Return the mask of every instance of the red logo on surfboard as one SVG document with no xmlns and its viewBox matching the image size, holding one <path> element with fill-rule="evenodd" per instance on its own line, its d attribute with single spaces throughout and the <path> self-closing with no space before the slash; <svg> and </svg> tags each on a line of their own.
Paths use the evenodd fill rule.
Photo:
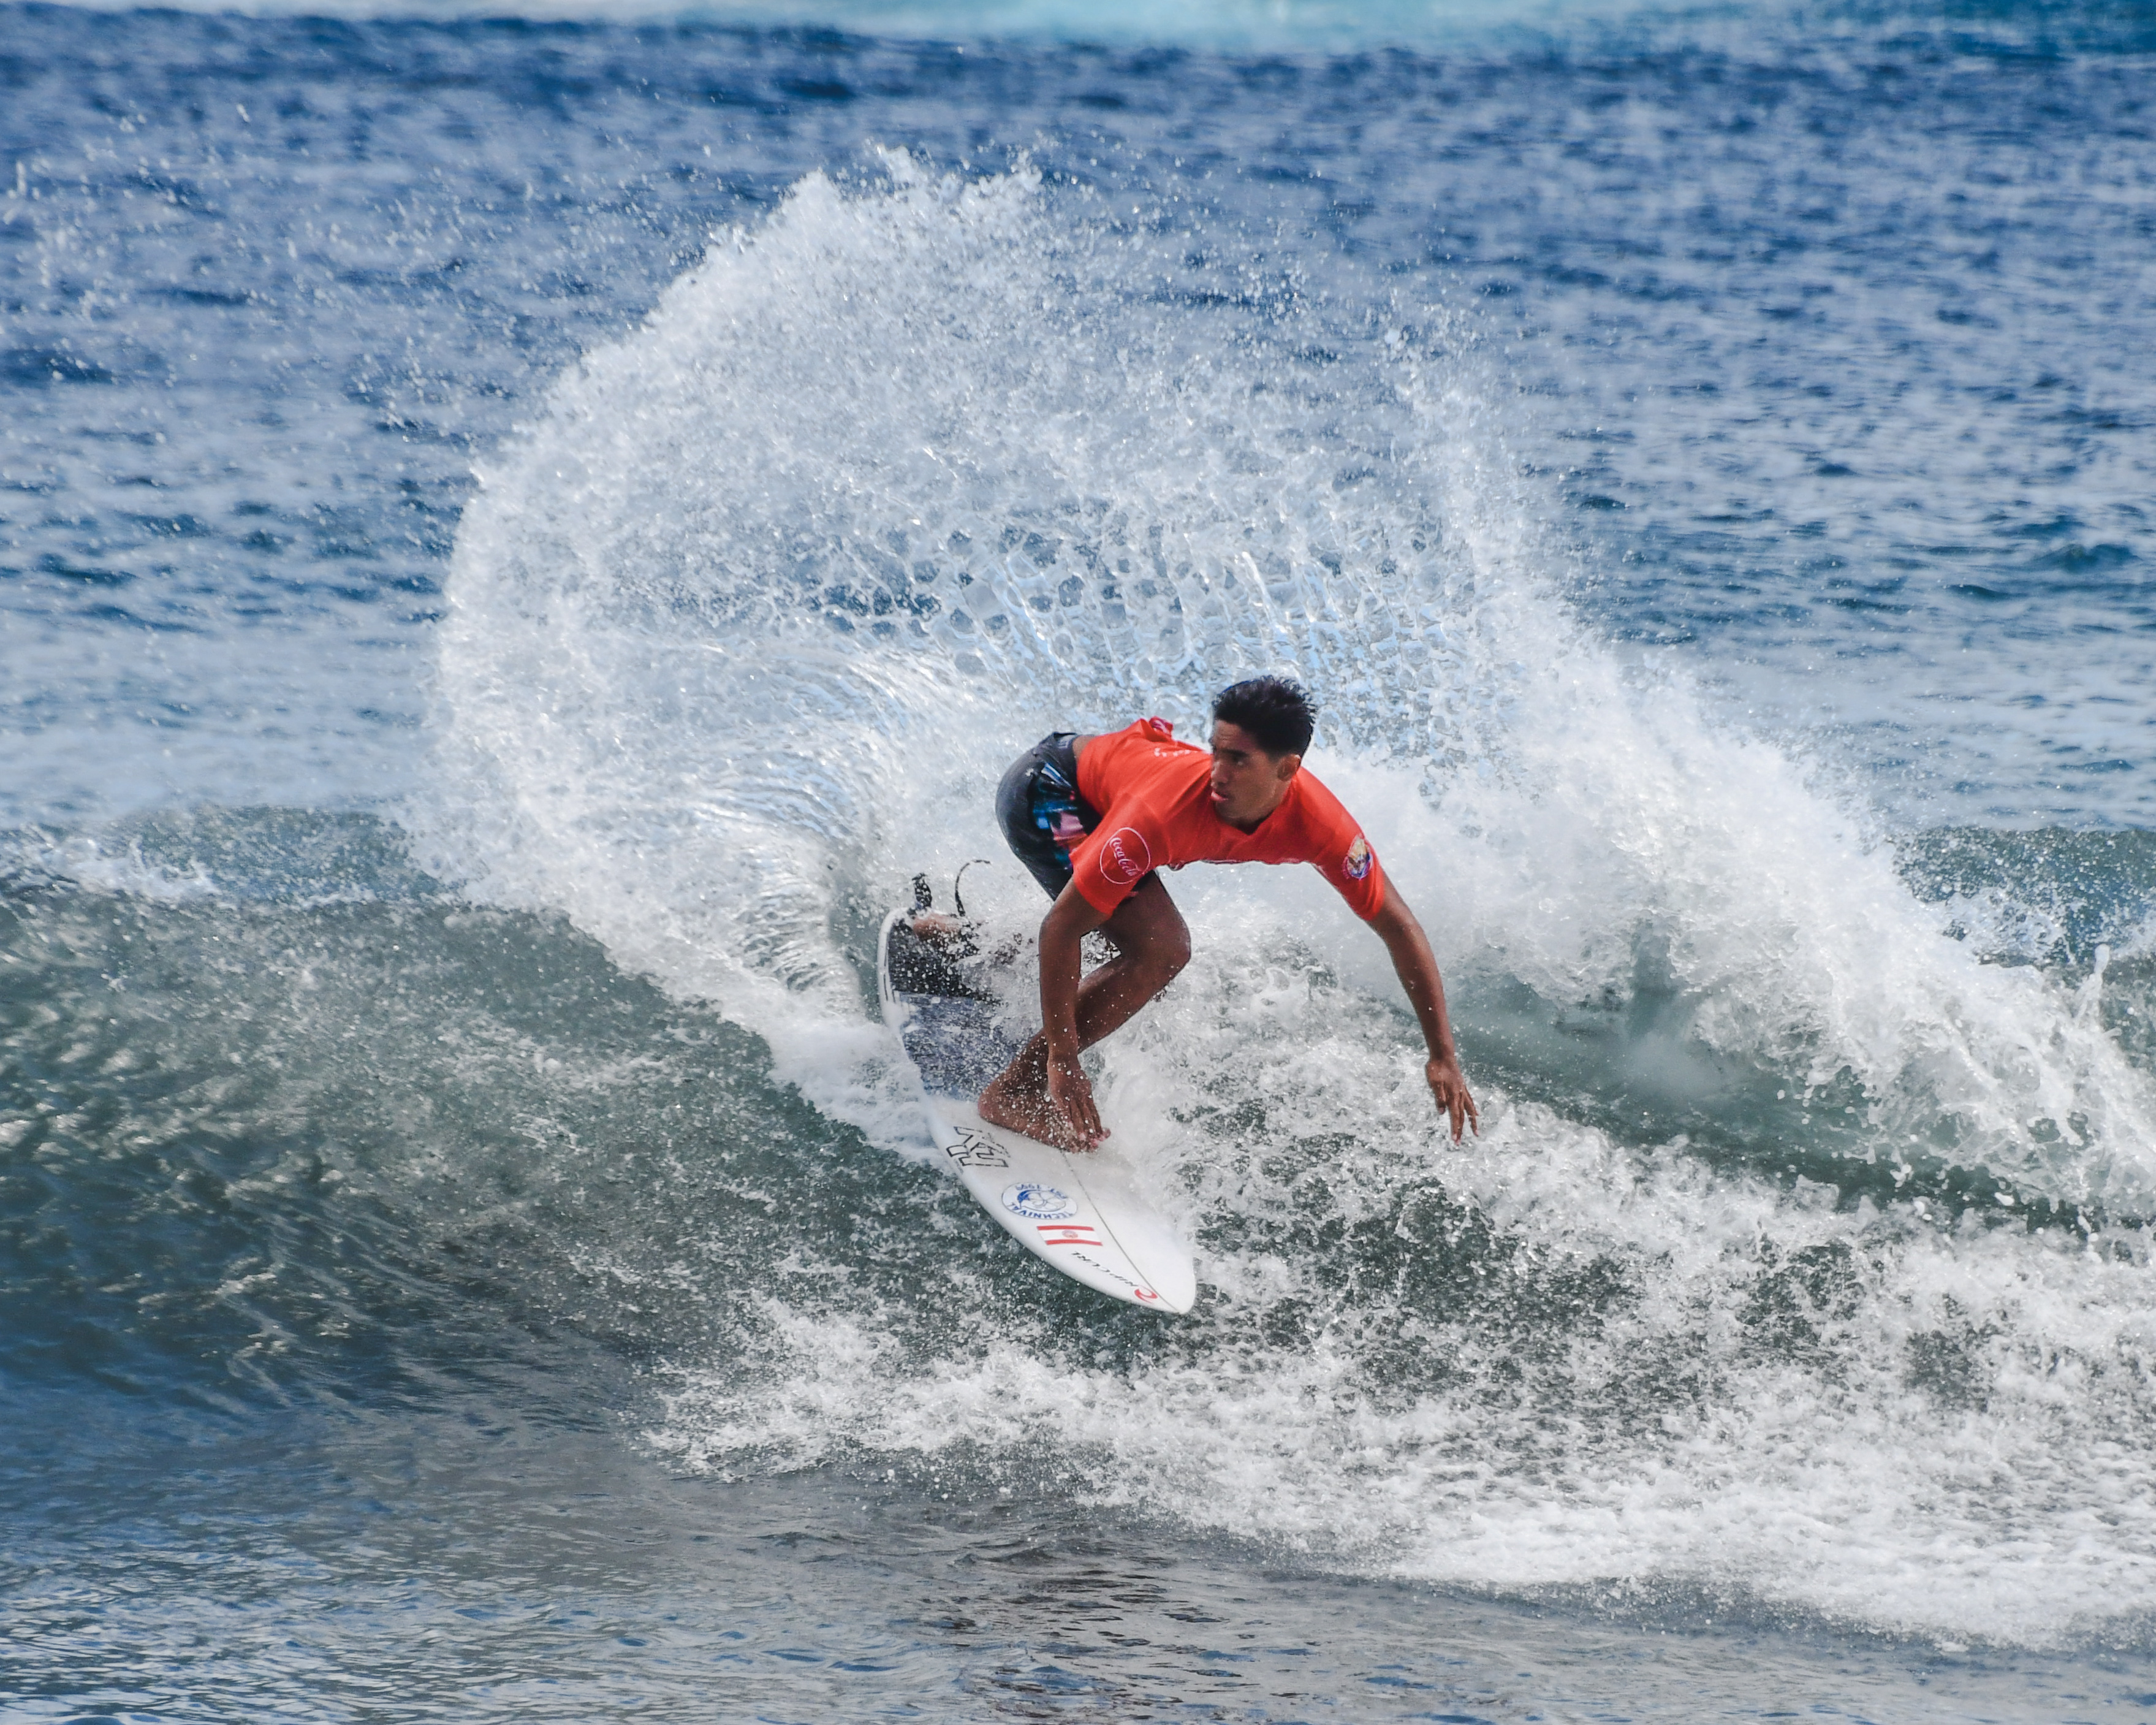
<svg viewBox="0 0 2156 1725">
<path fill-rule="evenodd" d="M 1091 1224 L 1081 1222 L 1052 1222 L 1036 1224 L 1045 1246 L 1091 1247 L 1101 1250 L 1103 1243 L 1097 1236 Z"/>
<path fill-rule="evenodd" d="M 1142 835 L 1133 827 L 1125 826 L 1106 837 L 1099 855 L 1100 869 L 1105 879 L 1119 886 L 1136 881 L 1151 870 L 1150 848 Z"/>
</svg>

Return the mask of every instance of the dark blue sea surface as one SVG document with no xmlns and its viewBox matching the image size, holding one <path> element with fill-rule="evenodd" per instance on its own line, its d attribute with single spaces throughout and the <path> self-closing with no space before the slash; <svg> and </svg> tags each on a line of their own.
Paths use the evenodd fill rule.
<svg viewBox="0 0 2156 1725">
<path fill-rule="evenodd" d="M 2136 1719 L 2156 1709 L 2156 869 L 2148 664 L 2156 635 L 2156 41 L 2132 8 L 1346 14 L 876 13 L 761 23 L 254 17 L 0 6 L 0 1719 Z M 1374 942 L 1289 870 L 1192 870 L 1174 882 L 1199 950 L 1172 993 L 1101 1052 L 1103 1107 L 1198 1250 L 1200 1303 L 1180 1322 L 1111 1307 L 1018 1250 L 931 1162 L 910 1080 L 875 1011 L 874 931 L 912 877 L 1000 853 L 988 803 L 1000 768 L 1042 732 L 1163 713 L 1194 735 L 1221 682 L 1291 667 L 1324 706 L 1312 767 L 1354 809 L 1438 948 L 1486 1130 L 1453 1150 L 1420 1094 L 1416 1031 Z M 1020 870 L 992 861 L 967 898 L 1014 932 L 1040 910 Z"/>
</svg>

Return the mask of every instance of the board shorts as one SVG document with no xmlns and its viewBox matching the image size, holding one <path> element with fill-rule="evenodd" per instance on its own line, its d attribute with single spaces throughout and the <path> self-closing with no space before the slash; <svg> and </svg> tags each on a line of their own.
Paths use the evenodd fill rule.
<svg viewBox="0 0 2156 1725">
<path fill-rule="evenodd" d="M 1002 778 L 996 800 L 997 817 L 1013 852 L 1051 897 L 1058 897 L 1072 878 L 1070 850 L 1098 825 L 1102 816 L 1086 803 L 1078 791 L 1074 732 L 1051 732 L 1014 762 Z"/>
</svg>

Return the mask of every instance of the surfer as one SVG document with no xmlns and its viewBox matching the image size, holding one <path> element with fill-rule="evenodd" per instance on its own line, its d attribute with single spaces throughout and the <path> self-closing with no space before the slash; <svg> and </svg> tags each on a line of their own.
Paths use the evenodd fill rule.
<svg viewBox="0 0 2156 1725">
<path fill-rule="evenodd" d="M 1039 934 L 1043 1027 L 978 1098 L 983 1119 L 1067 1149 L 1092 1149 L 1106 1137 L 1079 1053 L 1112 1033 L 1166 988 L 1189 959 L 1190 932 L 1157 871 L 1194 862 L 1312 863 L 1385 943 L 1428 1045 L 1425 1078 L 1456 1142 L 1478 1115 L 1459 1065 L 1438 968 L 1424 932 L 1348 812 L 1302 763 L 1315 725 L 1307 691 L 1289 679 L 1266 675 L 1232 685 L 1214 699 L 1210 752 L 1176 740 L 1167 721 L 1151 717 L 1107 735 L 1054 732 L 1022 756 L 1003 778 L 997 812 L 1013 851 L 1055 900 Z M 1081 978 L 1082 937 L 1098 929 L 1116 949 L 1113 957 Z"/>
</svg>

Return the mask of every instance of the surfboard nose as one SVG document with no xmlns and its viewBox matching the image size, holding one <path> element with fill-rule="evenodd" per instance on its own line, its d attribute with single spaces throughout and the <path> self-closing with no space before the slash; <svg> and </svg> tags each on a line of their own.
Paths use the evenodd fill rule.
<svg viewBox="0 0 2156 1725">
<path fill-rule="evenodd" d="M 880 959 L 880 985 L 886 1019 L 897 1033 L 921 1087 L 922 1101 L 946 1163 L 983 1209 L 1027 1249 L 1056 1270 L 1096 1291 L 1149 1310 L 1180 1316 L 1196 1302 L 1196 1278 L 1190 1251 L 1143 1195 L 1132 1164 L 1111 1149 L 1076 1156 L 981 1119 L 973 1097 L 1016 1050 L 999 1024 L 993 993 L 917 937 L 907 913 L 895 910 L 885 922 Z"/>
</svg>

